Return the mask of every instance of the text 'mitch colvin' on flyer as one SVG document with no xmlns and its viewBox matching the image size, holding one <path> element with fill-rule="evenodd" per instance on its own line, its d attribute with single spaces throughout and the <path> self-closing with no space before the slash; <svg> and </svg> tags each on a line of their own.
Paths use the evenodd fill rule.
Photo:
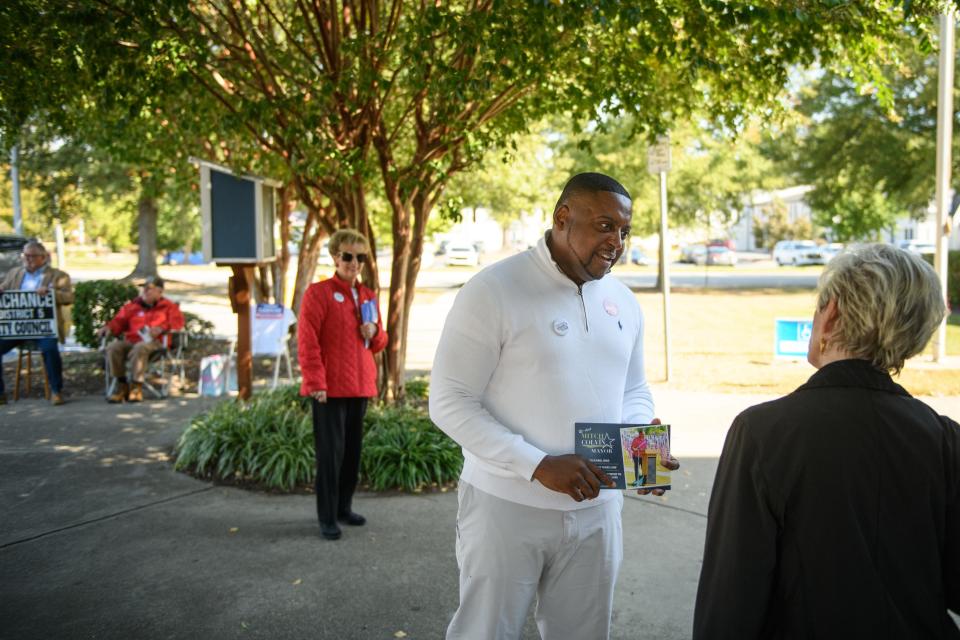
<svg viewBox="0 0 960 640">
<path fill-rule="evenodd" d="M 616 489 L 671 489 L 671 472 L 663 466 L 662 462 L 670 453 L 670 425 L 595 423 L 575 423 L 575 452 L 593 463 L 607 474 L 616 484 Z M 603 485 L 600 489 L 613 489 Z"/>
</svg>

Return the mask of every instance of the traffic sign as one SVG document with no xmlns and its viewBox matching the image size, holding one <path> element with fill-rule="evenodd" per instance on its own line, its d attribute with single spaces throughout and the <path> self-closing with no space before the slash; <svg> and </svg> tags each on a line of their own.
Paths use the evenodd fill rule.
<svg viewBox="0 0 960 640">
<path fill-rule="evenodd" d="M 648 163 L 648 173 L 655 174 L 669 172 L 671 168 L 671 156 L 669 135 L 658 136 L 655 144 L 648 147 L 647 157 Z"/>
</svg>

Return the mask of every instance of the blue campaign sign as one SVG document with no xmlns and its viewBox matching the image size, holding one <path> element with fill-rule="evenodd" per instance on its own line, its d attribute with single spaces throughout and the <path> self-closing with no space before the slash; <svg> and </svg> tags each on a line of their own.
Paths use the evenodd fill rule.
<svg viewBox="0 0 960 640">
<path fill-rule="evenodd" d="M 793 319 L 777 318 L 775 322 L 775 336 L 774 355 L 778 358 L 805 359 L 807 355 L 809 340 L 813 327 L 813 322 L 809 319 Z"/>
</svg>

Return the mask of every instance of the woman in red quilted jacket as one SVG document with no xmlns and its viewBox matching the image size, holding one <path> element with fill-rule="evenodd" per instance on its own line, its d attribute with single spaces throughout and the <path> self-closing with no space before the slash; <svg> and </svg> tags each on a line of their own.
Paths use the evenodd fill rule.
<svg viewBox="0 0 960 640">
<path fill-rule="evenodd" d="M 303 296 L 298 324 L 298 356 L 302 376 L 301 395 L 312 397 L 313 423 L 317 469 L 315 485 L 318 516 L 322 537 L 332 540 L 340 539 L 341 532 L 338 522 L 354 526 L 365 525 L 365 518 L 351 510 L 352 499 L 358 480 L 364 416 L 369 398 L 376 396 L 376 368 L 373 356 L 387 345 L 387 336 L 380 321 L 374 292 L 357 281 L 362 266 L 369 257 L 368 243 L 364 236 L 351 228 L 335 232 L 329 241 L 329 250 L 334 259 L 336 270 L 332 278 L 310 285 Z"/>
</svg>

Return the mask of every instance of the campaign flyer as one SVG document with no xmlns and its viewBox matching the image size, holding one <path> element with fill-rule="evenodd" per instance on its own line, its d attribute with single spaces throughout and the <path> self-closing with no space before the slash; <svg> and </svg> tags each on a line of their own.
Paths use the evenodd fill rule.
<svg viewBox="0 0 960 640">
<path fill-rule="evenodd" d="M 575 423 L 575 453 L 589 460 L 602 470 L 616 483 L 615 487 L 600 487 L 604 489 L 671 489 L 671 472 L 661 462 L 669 456 L 670 446 L 670 425 L 602 423 Z"/>
</svg>

